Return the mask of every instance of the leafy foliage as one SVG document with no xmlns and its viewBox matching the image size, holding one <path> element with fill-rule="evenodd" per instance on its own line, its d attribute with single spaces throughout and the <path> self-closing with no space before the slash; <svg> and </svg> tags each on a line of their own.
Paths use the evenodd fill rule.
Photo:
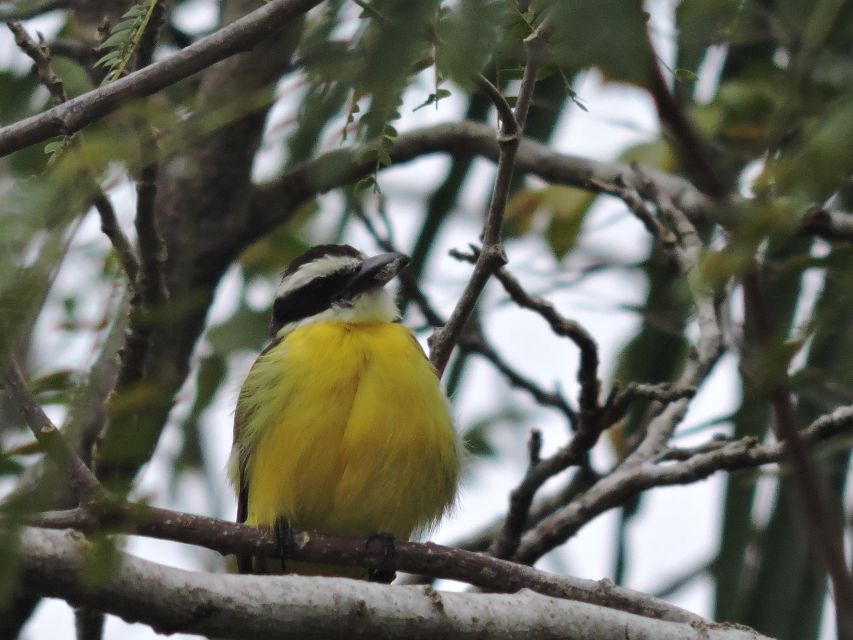
<svg viewBox="0 0 853 640">
<path fill-rule="evenodd" d="M 122 15 L 122 20 L 112 27 L 108 36 L 99 46 L 99 51 L 106 52 L 96 61 L 95 67 L 103 67 L 108 71 L 103 83 L 111 82 L 121 77 L 127 69 L 136 50 L 138 44 L 149 23 L 155 8 L 160 0 L 141 0 Z"/>
</svg>

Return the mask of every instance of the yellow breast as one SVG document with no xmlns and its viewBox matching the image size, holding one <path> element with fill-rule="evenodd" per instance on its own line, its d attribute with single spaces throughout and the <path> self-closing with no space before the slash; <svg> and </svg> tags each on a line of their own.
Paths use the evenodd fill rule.
<svg viewBox="0 0 853 640">
<path fill-rule="evenodd" d="M 308 325 L 297 329 L 257 360 L 241 391 L 240 410 L 248 417 L 239 439 L 246 456 L 246 472 L 249 488 L 248 523 L 257 526 L 271 525 L 278 517 L 286 517 L 294 528 L 357 535 L 391 533 L 402 540 L 435 524 L 453 502 L 459 473 L 460 453 L 448 406 L 433 369 L 407 328 L 389 322 L 361 323 L 328 322 Z"/>
</svg>

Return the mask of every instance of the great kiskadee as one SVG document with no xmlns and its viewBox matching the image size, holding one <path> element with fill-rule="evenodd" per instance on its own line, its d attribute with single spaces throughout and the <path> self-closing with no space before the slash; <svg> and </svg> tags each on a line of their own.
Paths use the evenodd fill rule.
<svg viewBox="0 0 853 640">
<path fill-rule="evenodd" d="M 272 340 L 254 363 L 242 387 L 236 409 L 230 471 L 238 496 L 238 521 L 269 530 L 284 522 L 294 529 L 363 536 L 389 534 L 402 541 L 431 529 L 454 502 L 459 474 L 461 448 L 437 374 L 411 332 L 397 322 L 399 313 L 392 295 L 383 287 L 408 264 L 409 258 L 396 252 L 367 257 L 349 245 L 322 245 L 311 248 L 291 262 L 282 275 L 273 307 L 271 326 Z M 365 577 L 367 572 L 302 566 L 289 562 L 288 572 Z M 243 558 L 238 562 L 241 571 L 266 571 L 270 565 Z"/>
</svg>

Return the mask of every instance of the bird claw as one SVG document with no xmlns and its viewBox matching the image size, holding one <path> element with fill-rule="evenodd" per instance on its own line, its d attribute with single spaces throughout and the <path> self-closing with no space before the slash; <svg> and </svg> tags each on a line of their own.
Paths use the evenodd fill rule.
<svg viewBox="0 0 853 640">
<path fill-rule="evenodd" d="M 369 550 L 371 544 L 375 541 L 380 541 L 383 546 L 383 554 L 378 567 L 374 568 L 368 569 L 368 580 L 372 582 L 379 582 L 389 584 L 396 578 L 396 570 L 381 566 L 396 556 L 396 539 L 393 534 L 385 533 L 374 533 L 367 537 L 365 545 L 366 550 Z"/>
<path fill-rule="evenodd" d="M 292 529 L 288 520 L 284 517 L 279 517 L 275 520 L 273 533 L 275 538 L 282 571 L 287 572 L 286 561 L 287 557 L 291 556 L 295 547 L 295 541 Z"/>
</svg>

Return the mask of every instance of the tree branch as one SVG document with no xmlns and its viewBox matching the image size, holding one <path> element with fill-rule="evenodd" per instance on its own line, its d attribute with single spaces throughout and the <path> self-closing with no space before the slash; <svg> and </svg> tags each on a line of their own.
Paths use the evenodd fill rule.
<svg viewBox="0 0 853 640">
<path fill-rule="evenodd" d="M 95 89 L 44 112 L 0 129 L 0 157 L 21 149 L 54 136 L 71 134 L 117 109 L 126 99 L 152 94 L 243 50 L 249 49 L 291 20 L 300 16 L 318 4 L 322 0 L 272 0 L 242 18 L 212 34 L 201 39 L 169 57 L 128 75 L 108 85 Z"/>
<path fill-rule="evenodd" d="M 504 269 L 497 269 L 495 275 L 511 298 L 519 306 L 536 312 L 546 320 L 555 334 L 571 339 L 581 351 L 581 362 L 578 372 L 578 379 L 581 385 L 579 418 L 577 431 L 571 442 L 552 457 L 530 465 L 523 480 L 510 496 L 510 506 L 503 529 L 488 551 L 497 558 L 512 558 L 524 529 L 535 494 L 547 480 L 580 461 L 596 443 L 604 425 L 599 419 L 599 401 L 598 358 L 597 347 L 593 339 L 583 327 L 559 314 L 551 303 L 544 299 L 532 296 L 525 291 L 519 282 Z M 456 258 L 469 261 L 475 260 L 477 253 L 475 249 L 473 255 L 464 255 L 457 252 L 451 252 Z"/>
<path fill-rule="evenodd" d="M 463 351 L 476 353 L 492 363 L 512 386 L 527 391 L 539 405 L 552 407 L 561 412 L 572 426 L 576 427 L 577 417 L 574 411 L 559 391 L 548 392 L 510 366 L 486 340 L 481 331 L 469 331 L 460 338 L 458 345 Z M 444 325 L 445 321 L 434 308 L 418 284 L 417 277 L 409 268 L 399 274 L 401 285 L 408 298 L 414 302 L 431 326 L 436 327 Z M 398 251 L 388 238 L 382 236 L 371 221 L 360 208 L 356 207 L 356 214 L 379 246 L 385 251 Z"/>
<path fill-rule="evenodd" d="M 527 391 L 538 404 L 551 407 L 563 414 L 573 428 L 577 428 L 577 415 L 568 402 L 558 390 L 549 392 L 543 389 L 533 381 L 524 376 L 510 366 L 492 346 L 486 342 L 482 335 L 474 333 L 463 334 L 459 342 L 459 348 L 465 351 L 476 353 L 492 363 L 497 370 L 501 373 L 512 386 Z"/>
<path fill-rule="evenodd" d="M 118 615 L 129 621 L 142 621 L 161 633 L 181 632 L 228 638 L 249 638 L 261 635 L 280 638 L 329 638 L 345 626 L 352 637 L 421 638 L 467 638 L 473 635 L 486 638 L 530 637 L 580 640 L 623 637 L 625 629 L 662 640 L 696 640 L 698 627 L 706 640 L 768 640 L 755 632 L 741 627 L 702 622 L 678 623 L 651 619 L 571 601 L 550 598 L 527 591 L 510 595 L 437 592 L 428 587 L 397 587 L 340 579 L 269 576 L 212 575 L 174 569 L 117 552 L 117 569 L 96 585 L 84 579 L 88 568 L 87 545 L 70 534 L 26 528 L 19 539 L 23 584 L 29 589 Z"/>
<path fill-rule="evenodd" d="M 310 532 L 294 533 L 294 545 L 288 549 L 287 560 L 373 568 L 379 567 L 442 578 L 459 580 L 490 591 L 507 592 L 529 589 L 540 594 L 594 604 L 653 618 L 679 622 L 699 622 L 702 618 L 668 603 L 610 583 L 563 577 L 477 553 L 445 547 L 431 543 L 396 542 L 394 557 L 387 558 L 382 545 L 365 545 L 364 538 Z M 280 556 L 280 546 L 271 534 L 247 525 L 131 503 L 106 503 L 103 509 L 77 509 L 39 514 L 25 520 L 29 525 L 55 529 L 72 529 L 86 533 L 122 532 L 206 547 L 224 554 L 248 553 L 252 555 L 276 558 Z"/>
<path fill-rule="evenodd" d="M 703 281 L 698 268 L 704 247 L 691 221 L 672 201 L 666 193 L 659 191 L 653 182 L 647 182 L 643 189 L 657 205 L 662 217 L 677 236 L 677 244 L 670 245 L 668 251 L 687 282 L 696 308 L 696 320 L 699 327 L 699 339 L 691 353 L 684 371 L 675 385 L 681 388 L 698 388 L 710 372 L 722 352 L 723 344 L 722 333 L 718 322 L 713 290 Z M 677 425 L 686 412 L 692 396 L 687 396 L 672 402 L 649 423 L 646 433 L 637 449 L 626 458 L 622 464 L 628 466 L 640 464 L 653 457 L 665 447 Z"/>
<path fill-rule="evenodd" d="M 795 410 L 786 368 L 782 367 L 764 375 L 757 381 L 757 386 L 765 390 L 774 416 L 774 433 L 788 444 L 787 453 L 799 492 L 800 503 L 813 543 L 822 559 L 832 584 L 839 624 L 839 637 L 853 634 L 853 583 L 844 547 L 845 533 L 842 514 L 836 513 L 827 497 L 827 487 L 809 451 L 808 446 L 796 423 Z M 743 293 L 746 322 L 753 322 L 754 335 L 758 336 L 758 347 L 764 354 L 773 349 L 777 340 L 764 295 L 758 264 L 754 263 L 743 277 Z"/>
<path fill-rule="evenodd" d="M 89 177 L 90 188 L 93 193 L 92 202 L 101 217 L 101 229 L 111 242 L 128 279 L 131 289 L 134 286 L 138 270 L 138 263 L 131 244 L 119 226 L 114 209 L 111 202 L 94 177 Z M 51 64 L 50 49 L 43 43 L 35 43 L 19 23 L 9 21 L 7 25 L 14 35 L 16 44 L 33 60 L 39 80 L 49 90 L 54 105 L 64 104 L 67 100 L 63 82 L 53 69 Z"/>
<path fill-rule="evenodd" d="M 101 230 L 109 239 L 127 277 L 129 287 L 132 291 L 135 286 L 139 271 L 139 264 L 133 247 L 121 228 L 111 201 L 93 179 L 93 187 L 95 191 L 93 203 L 101 218 Z"/>
<path fill-rule="evenodd" d="M 62 79 L 55 73 L 52 67 L 49 48 L 42 42 L 37 43 L 31 39 L 21 25 L 14 21 L 8 21 L 7 25 L 14 35 L 16 44 L 33 60 L 40 83 L 48 89 L 54 106 L 64 103 L 67 99 Z"/>
<path fill-rule="evenodd" d="M 0 20 L 26 20 L 56 9 L 65 8 L 69 6 L 71 0 L 30 0 L 20 1 L 6 2 L 0 3 Z"/>
<path fill-rule="evenodd" d="M 514 557 L 523 562 L 532 562 L 569 538 L 590 518 L 625 501 L 656 483 L 648 470 L 649 462 L 661 454 L 687 409 L 691 394 L 673 400 L 652 419 L 639 446 L 612 471 L 581 496 L 544 520 L 522 538 Z M 643 188 L 645 193 L 656 202 L 661 217 L 675 236 L 665 247 L 688 282 L 696 306 L 700 337 L 686 367 L 676 384 L 680 388 L 696 388 L 706 377 L 719 356 L 722 346 L 721 332 L 718 324 L 712 291 L 702 281 L 697 267 L 703 251 L 703 245 L 689 218 L 673 204 L 666 194 L 657 192 L 653 183 L 646 183 Z M 625 200 L 632 211 L 640 210 L 648 228 L 654 232 L 659 229 L 662 234 L 664 229 L 645 208 L 638 190 L 621 189 L 633 197 Z M 716 470 L 713 465 L 701 468 L 708 474 Z M 568 455 L 574 441 L 563 451 Z M 523 497 L 531 501 L 533 497 L 524 492 Z M 539 479 L 535 478 L 530 480 L 534 488 Z M 598 437 L 594 428 L 591 437 Z M 679 476 L 674 477 L 694 478 L 689 475 Z M 526 486 L 526 479 L 521 488 Z"/>
<path fill-rule="evenodd" d="M 444 371 L 452 351 L 462 334 L 465 326 L 491 275 L 507 262 L 502 241 L 502 229 L 505 210 L 515 166 L 515 162 L 535 84 L 539 62 L 529 49 L 514 112 L 510 112 L 507 102 L 496 88 L 481 77 L 479 81 L 495 104 L 501 116 L 501 128 L 497 140 L 499 151 L 497 174 L 483 229 L 482 240 L 483 248 L 477 257 L 472 275 L 446 324 L 429 337 L 430 359 L 440 376 Z"/>
<path fill-rule="evenodd" d="M 102 487 L 92 472 L 47 416 L 28 390 L 19 367 L 15 359 L 11 358 L 5 381 L 5 389 L 34 435 L 54 464 L 67 475 L 67 479 L 72 483 L 81 502 L 89 501 L 102 493 Z"/>
<path fill-rule="evenodd" d="M 243 235 L 233 235 L 233 247 L 228 248 L 229 254 L 235 255 L 245 247 L 285 221 L 304 201 L 338 187 L 355 182 L 375 171 L 375 163 L 359 159 L 364 156 L 363 147 L 332 150 L 295 166 L 273 182 L 255 187 L 251 195 L 248 224 L 242 225 Z M 620 184 L 635 189 L 652 181 L 659 192 L 668 194 L 675 205 L 694 219 L 701 220 L 714 215 L 712 201 L 684 179 L 649 168 L 642 167 L 642 179 L 632 165 L 616 162 L 604 162 L 556 153 L 543 144 L 522 137 L 515 160 L 517 171 L 538 176 L 546 181 L 601 192 L 601 185 Z M 500 153 L 493 129 L 483 123 L 464 121 L 419 129 L 399 135 L 390 151 L 391 167 L 434 153 L 442 152 L 458 157 L 480 156 L 496 161 Z"/>
<path fill-rule="evenodd" d="M 762 445 L 754 438 L 746 437 L 689 457 L 682 462 L 661 464 L 622 465 L 600 480 L 584 494 L 541 522 L 537 527 L 522 538 L 515 560 L 531 563 L 572 536 L 583 526 L 598 515 L 625 502 L 651 487 L 691 483 L 704 479 L 721 470 L 731 471 L 780 462 L 787 453 L 790 444 L 783 442 Z M 853 404 L 821 417 L 802 432 L 803 439 L 810 443 L 827 440 L 841 433 L 853 431 Z"/>
</svg>

